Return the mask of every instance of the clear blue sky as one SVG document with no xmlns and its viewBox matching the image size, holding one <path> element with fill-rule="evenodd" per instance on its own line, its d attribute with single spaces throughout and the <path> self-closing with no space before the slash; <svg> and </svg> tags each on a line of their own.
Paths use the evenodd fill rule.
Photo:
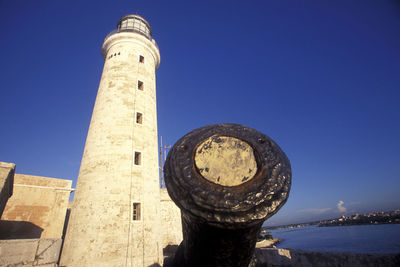
<svg viewBox="0 0 400 267">
<path fill-rule="evenodd" d="M 256 129 L 268 135 L 280 145 L 291 161 L 293 173 L 292 191 L 287 204 L 268 223 L 273 224 L 287 223 L 339 216 L 343 213 L 397 209 L 400 205 L 400 1 L 344 1 L 288 1 L 108 1 L 0 0 L 0 80 L 1 96 L 0 161 L 15 162 L 19 173 L 63 178 L 76 180 L 103 64 L 100 52 L 102 42 L 123 15 L 134 13 L 141 14 L 150 24 L 161 53 L 161 65 L 157 72 L 158 130 L 165 144 L 173 144 L 182 136 L 193 129 L 209 124 L 226 122 L 239 123 Z"/>
</svg>

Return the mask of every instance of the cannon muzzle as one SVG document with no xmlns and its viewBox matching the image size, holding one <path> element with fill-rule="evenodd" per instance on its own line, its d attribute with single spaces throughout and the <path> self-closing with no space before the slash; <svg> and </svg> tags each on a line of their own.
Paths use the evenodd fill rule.
<svg viewBox="0 0 400 267">
<path fill-rule="evenodd" d="M 265 135 L 253 129 L 238 124 L 218 124 L 200 128 L 189 133 L 180 139 L 173 147 L 169 153 L 164 167 L 166 187 L 171 198 L 181 210 L 182 217 L 183 239 L 173 259 L 168 266 L 214 266 L 248 266 L 252 257 L 259 232 L 264 221 L 278 211 L 287 200 L 291 184 L 291 170 L 289 160 L 276 143 Z"/>
</svg>

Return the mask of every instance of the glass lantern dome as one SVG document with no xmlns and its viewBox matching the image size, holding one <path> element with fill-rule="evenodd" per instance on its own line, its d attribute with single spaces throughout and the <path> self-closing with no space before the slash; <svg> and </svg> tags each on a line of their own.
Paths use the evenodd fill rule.
<svg viewBox="0 0 400 267">
<path fill-rule="evenodd" d="M 151 40 L 152 39 L 152 35 L 151 28 L 147 21 L 141 17 L 137 15 L 126 15 L 120 19 L 117 25 L 117 32 L 136 32 L 141 34 L 145 36 L 149 39 Z"/>
</svg>

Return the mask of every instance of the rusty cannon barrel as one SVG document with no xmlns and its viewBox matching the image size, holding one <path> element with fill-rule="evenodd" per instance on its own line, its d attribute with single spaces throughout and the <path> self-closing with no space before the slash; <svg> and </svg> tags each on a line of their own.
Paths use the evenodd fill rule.
<svg viewBox="0 0 400 267">
<path fill-rule="evenodd" d="M 219 124 L 202 127 L 189 133 L 180 139 L 169 152 L 164 168 L 166 187 L 171 198 L 181 210 L 182 219 L 183 241 L 179 246 L 173 259 L 167 262 L 164 266 L 230 266 L 248 266 L 252 257 L 259 232 L 264 221 L 278 211 L 287 200 L 291 184 L 291 170 L 289 160 L 277 144 L 265 135 L 253 129 L 237 124 Z"/>
</svg>

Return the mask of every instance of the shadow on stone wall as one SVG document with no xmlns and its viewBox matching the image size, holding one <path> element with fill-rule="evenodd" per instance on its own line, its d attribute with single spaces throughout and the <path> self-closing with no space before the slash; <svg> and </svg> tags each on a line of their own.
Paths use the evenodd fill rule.
<svg viewBox="0 0 400 267">
<path fill-rule="evenodd" d="M 179 246 L 177 245 L 167 245 L 167 246 L 163 248 L 164 262 L 163 266 L 171 266 L 172 263 L 174 258 L 175 253 L 177 250 Z"/>
<path fill-rule="evenodd" d="M 40 238 L 42 233 L 44 229 L 30 222 L 22 221 L 17 221 L 1 220 L 0 223 L 0 239 L 4 240 L 9 239 L 33 239 Z"/>
<path fill-rule="evenodd" d="M 62 251 L 66 235 L 68 225 L 71 212 L 71 208 L 68 208 L 66 212 L 66 216 L 65 217 L 63 229 L 62 236 L 62 242 L 60 252 L 60 258 L 58 259 L 58 263 L 60 262 L 61 258 Z"/>
</svg>

